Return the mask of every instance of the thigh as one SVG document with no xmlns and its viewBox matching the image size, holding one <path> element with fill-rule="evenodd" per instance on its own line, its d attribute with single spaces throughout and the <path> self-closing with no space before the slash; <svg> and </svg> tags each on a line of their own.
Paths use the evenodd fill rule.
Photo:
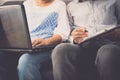
<svg viewBox="0 0 120 80">
<path fill-rule="evenodd" d="M 100 74 L 100 77 L 105 79 L 108 80 L 120 80 L 120 75 L 119 77 L 120 71 L 120 46 L 117 44 L 118 45 L 114 44 L 109 44 L 102 46 L 98 51 L 98 53 L 96 59 L 96 65 L 98 70 Z"/>
<path fill-rule="evenodd" d="M 53 51 L 52 56 L 52 60 L 54 61 L 58 61 L 56 60 L 61 61 L 65 62 L 64 61 L 64 58 L 66 60 L 67 59 L 75 62 L 72 63 L 76 63 L 78 61 L 78 57 L 79 59 L 83 54 L 82 53 L 84 52 L 82 48 L 77 45 L 72 44 L 68 43 L 63 43 L 58 45 L 57 45 Z"/>
<path fill-rule="evenodd" d="M 38 65 L 43 62 L 50 59 L 51 57 L 51 51 L 47 52 L 48 51 L 40 53 L 35 53 L 29 54 L 31 53 L 25 53 L 20 57 L 19 62 L 20 64 L 24 63 L 23 64 L 27 63 L 31 63 L 38 64 Z"/>
<path fill-rule="evenodd" d="M 92 47 L 84 48 L 78 45 L 74 44 L 67 43 L 63 43 L 55 47 L 54 51 L 53 49 L 52 57 L 53 61 L 57 60 L 58 59 L 62 59 L 63 60 L 65 56 L 66 59 L 66 57 L 76 62 L 73 63 L 79 62 L 78 63 L 80 62 L 81 63 L 86 63 L 87 61 L 91 61 L 91 59 L 93 63 L 94 62 L 96 55 L 96 51 L 97 53 L 98 48 L 95 47 L 97 46 Z"/>
</svg>

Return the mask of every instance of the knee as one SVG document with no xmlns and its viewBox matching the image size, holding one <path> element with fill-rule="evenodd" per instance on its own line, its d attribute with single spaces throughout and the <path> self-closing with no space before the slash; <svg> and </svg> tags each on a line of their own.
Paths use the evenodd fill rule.
<svg viewBox="0 0 120 80">
<path fill-rule="evenodd" d="M 66 56 L 68 56 L 68 54 L 72 48 L 72 45 L 68 43 L 63 43 L 58 45 L 57 45 L 53 51 L 52 54 L 52 59 L 58 60 L 56 59 L 62 59 Z"/>
<path fill-rule="evenodd" d="M 106 56 L 104 57 L 111 56 L 115 55 L 120 54 L 120 47 L 116 45 L 110 44 L 106 45 L 105 45 L 101 47 L 98 51 L 98 56 L 102 57 Z"/>
<path fill-rule="evenodd" d="M 54 58 L 58 59 L 58 57 L 62 57 L 66 55 L 66 51 L 68 50 L 69 44 L 65 43 L 60 43 L 62 44 L 57 45 L 54 49 L 52 53 L 52 59 L 56 59 Z"/>
<path fill-rule="evenodd" d="M 24 54 L 19 58 L 18 65 L 18 70 L 22 70 L 23 69 L 28 68 L 31 63 L 30 55 L 28 54 Z"/>
<path fill-rule="evenodd" d="M 66 59 L 71 58 L 78 55 L 80 53 L 77 53 L 81 51 L 79 51 L 80 49 L 80 47 L 79 46 L 68 43 L 63 43 L 58 45 L 57 45 L 54 49 L 52 53 L 52 60 L 54 61 L 58 61 L 56 60 L 61 61 L 62 61 Z M 75 53 L 77 54 L 74 54 Z"/>
<path fill-rule="evenodd" d="M 113 61 L 113 59 L 115 59 L 119 54 L 120 56 L 120 47 L 116 45 L 111 44 L 105 45 L 101 47 L 98 51 L 97 58 L 96 57 L 97 61 L 101 62 L 105 62 L 104 63 L 109 61 Z"/>
</svg>

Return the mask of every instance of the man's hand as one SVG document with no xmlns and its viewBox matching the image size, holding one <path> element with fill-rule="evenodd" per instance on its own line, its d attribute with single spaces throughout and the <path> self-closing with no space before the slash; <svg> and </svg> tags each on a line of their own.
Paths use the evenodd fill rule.
<svg viewBox="0 0 120 80">
<path fill-rule="evenodd" d="M 79 43 L 86 37 L 88 36 L 87 32 L 88 33 L 85 28 L 81 28 L 79 27 L 77 28 L 76 28 L 72 31 L 71 36 L 73 37 L 73 41 L 78 44 Z"/>
</svg>

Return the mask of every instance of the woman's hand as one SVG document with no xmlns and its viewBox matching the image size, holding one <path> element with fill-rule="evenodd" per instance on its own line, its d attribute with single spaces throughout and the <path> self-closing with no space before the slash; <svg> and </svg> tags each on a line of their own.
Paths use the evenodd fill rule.
<svg viewBox="0 0 120 80">
<path fill-rule="evenodd" d="M 36 38 L 36 39 L 32 41 L 32 46 L 35 47 L 46 46 L 47 44 L 46 40 L 40 38 Z"/>
<path fill-rule="evenodd" d="M 32 46 L 35 47 L 45 46 L 52 45 L 56 45 L 60 43 L 62 39 L 62 37 L 60 35 L 56 34 L 57 35 L 53 35 L 52 37 L 46 39 L 38 38 L 34 39 L 32 42 Z"/>
<path fill-rule="evenodd" d="M 78 44 L 79 43 L 86 37 L 88 36 L 87 32 L 88 33 L 85 28 L 81 28 L 79 27 L 77 28 L 76 28 L 72 31 L 71 36 L 73 37 L 73 41 Z"/>
</svg>

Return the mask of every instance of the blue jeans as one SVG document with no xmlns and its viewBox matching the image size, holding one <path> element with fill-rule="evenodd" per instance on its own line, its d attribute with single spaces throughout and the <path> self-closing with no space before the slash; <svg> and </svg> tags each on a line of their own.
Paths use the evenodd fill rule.
<svg viewBox="0 0 120 80">
<path fill-rule="evenodd" d="M 19 60 L 18 67 L 18 74 L 19 80 L 42 80 L 40 70 L 41 65 L 40 67 L 41 63 L 43 63 L 45 61 L 50 59 L 51 57 L 50 58 L 51 54 L 51 51 L 47 52 L 37 53 L 32 54 L 26 53 L 21 56 Z"/>
</svg>

